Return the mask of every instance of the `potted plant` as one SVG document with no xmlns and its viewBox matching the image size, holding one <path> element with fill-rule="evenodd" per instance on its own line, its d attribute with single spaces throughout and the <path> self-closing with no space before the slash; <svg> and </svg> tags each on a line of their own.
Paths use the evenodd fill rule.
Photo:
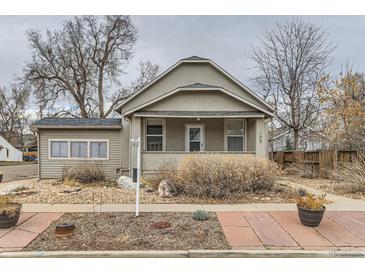
<svg viewBox="0 0 365 274">
<path fill-rule="evenodd" d="M 20 216 L 21 207 L 22 205 L 21 204 L 12 202 L 8 197 L 4 196 L 0 196 L 0 228 L 7 228 L 13 226 L 15 226 Z"/>
<path fill-rule="evenodd" d="M 325 199 L 325 195 L 317 196 L 313 194 L 308 193 L 304 196 L 300 197 L 297 199 L 297 203 L 299 218 L 302 224 L 308 226 L 315 227 L 319 225 L 323 217 L 326 207 L 323 205 L 327 202 Z"/>
</svg>

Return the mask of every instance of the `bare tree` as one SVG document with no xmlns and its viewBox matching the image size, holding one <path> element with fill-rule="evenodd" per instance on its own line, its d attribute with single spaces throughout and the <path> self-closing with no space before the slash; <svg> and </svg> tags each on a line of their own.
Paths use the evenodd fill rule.
<svg viewBox="0 0 365 274">
<path fill-rule="evenodd" d="M 300 19 L 280 24 L 276 24 L 274 28 L 265 32 L 264 36 L 261 42 L 261 47 L 251 47 L 249 56 L 256 62 L 259 76 L 254 79 L 256 83 L 260 86 L 262 95 L 267 100 L 275 106 L 276 112 L 276 117 L 280 124 L 292 130 L 294 137 L 293 149 L 298 149 L 299 135 L 300 131 L 314 124 L 318 116 L 320 106 L 316 90 L 317 83 L 323 74 L 330 61 L 329 57 L 334 48 L 331 43 L 327 42 L 328 34 L 315 24 L 305 22 Z"/>
<path fill-rule="evenodd" d="M 65 22 L 61 30 L 52 32 L 48 30 L 43 36 L 38 30 L 31 30 L 27 32 L 28 37 L 33 53 L 32 60 L 26 65 L 25 78 L 31 85 L 36 92 L 41 112 L 45 109 L 51 109 L 54 114 L 87 118 L 88 117 L 97 117 L 104 118 L 110 115 L 116 105 L 132 92 L 127 88 L 122 87 L 120 80 L 131 58 L 137 35 L 137 31 L 129 16 L 105 16 L 101 18 L 93 16 L 81 16 Z M 57 109 L 57 103 L 69 100 L 69 104 L 63 103 L 62 109 Z M 70 105 L 66 109 L 65 105 Z"/>
<path fill-rule="evenodd" d="M 22 140 L 23 133 L 29 124 L 30 119 L 26 112 L 26 108 L 29 97 L 29 91 L 25 89 L 14 87 L 13 86 L 9 92 L 5 87 L 0 89 L 0 130 L 3 134 L 5 139 L 6 139 L 11 143 L 15 142 L 14 138 Z"/>
</svg>

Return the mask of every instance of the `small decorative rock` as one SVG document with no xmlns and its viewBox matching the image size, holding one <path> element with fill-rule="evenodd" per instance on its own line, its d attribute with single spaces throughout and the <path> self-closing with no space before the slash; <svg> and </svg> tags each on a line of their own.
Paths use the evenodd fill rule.
<svg viewBox="0 0 365 274">
<path fill-rule="evenodd" d="M 169 181 L 167 180 L 162 180 L 159 185 L 158 189 L 158 193 L 160 197 L 166 198 L 170 198 L 177 195 L 177 191 L 175 185 Z"/>
</svg>

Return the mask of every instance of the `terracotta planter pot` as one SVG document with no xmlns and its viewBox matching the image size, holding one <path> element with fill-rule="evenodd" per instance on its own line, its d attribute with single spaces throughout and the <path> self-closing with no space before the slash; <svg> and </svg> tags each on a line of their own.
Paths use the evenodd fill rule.
<svg viewBox="0 0 365 274">
<path fill-rule="evenodd" d="M 300 207 L 297 204 L 298 210 L 299 218 L 302 224 L 307 226 L 314 227 L 318 226 L 320 223 L 322 219 L 326 208 L 323 205 L 323 208 L 318 210 L 314 210 Z"/>
<path fill-rule="evenodd" d="M 0 228 L 7 228 L 13 226 L 15 226 L 19 219 L 20 215 L 21 208 L 21 204 L 14 204 L 18 206 L 17 210 L 16 210 L 15 214 L 14 214 L 10 216 L 8 214 L 2 213 L 0 215 Z"/>
</svg>

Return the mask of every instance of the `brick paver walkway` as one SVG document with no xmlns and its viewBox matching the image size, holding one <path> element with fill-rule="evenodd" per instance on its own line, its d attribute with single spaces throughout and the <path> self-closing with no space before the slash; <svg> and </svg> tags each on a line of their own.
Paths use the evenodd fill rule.
<svg viewBox="0 0 365 274">
<path fill-rule="evenodd" d="M 246 212 L 218 212 L 217 215 L 227 240 L 232 249 L 293 249 L 332 250 L 337 249 L 341 250 L 356 249 L 365 250 L 365 212 L 326 212 L 321 224 L 315 228 L 304 226 L 300 222 L 296 211 L 274 211 Z"/>
<path fill-rule="evenodd" d="M 9 251 L 20 251 L 25 247 L 34 239 L 41 233 L 54 221 L 61 217 L 63 213 L 22 213 L 18 222 L 16 226 L 14 227 L 3 229 L 0 228 L 0 252 Z"/>
</svg>

